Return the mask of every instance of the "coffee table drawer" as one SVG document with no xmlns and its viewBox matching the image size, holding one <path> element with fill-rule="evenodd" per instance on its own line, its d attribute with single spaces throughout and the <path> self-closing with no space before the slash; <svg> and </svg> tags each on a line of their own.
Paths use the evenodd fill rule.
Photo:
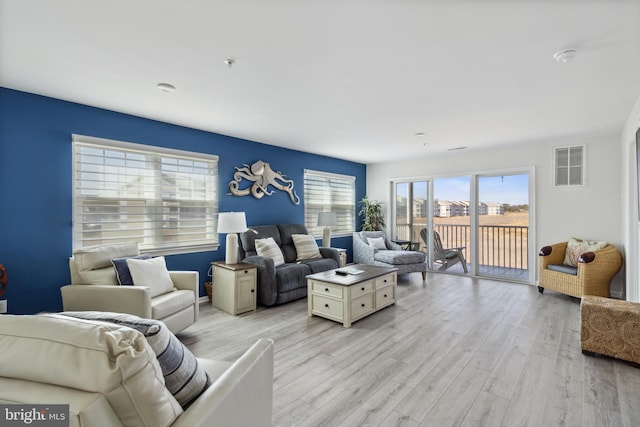
<svg viewBox="0 0 640 427">
<path fill-rule="evenodd" d="M 373 311 L 374 297 L 374 293 L 369 293 L 356 298 L 351 301 L 351 318 L 356 319 L 369 313 Z"/>
<path fill-rule="evenodd" d="M 317 313 L 334 319 L 339 321 L 343 321 L 343 302 L 333 299 L 317 295 L 313 295 L 312 310 Z"/>
<path fill-rule="evenodd" d="M 351 286 L 351 298 L 356 298 L 359 296 L 369 292 L 373 291 L 374 284 L 373 281 L 366 281 L 368 282 L 359 283 Z"/>
<path fill-rule="evenodd" d="M 395 300 L 395 286 L 391 285 L 380 289 L 376 291 L 376 309 L 384 306 L 394 302 Z"/>
<path fill-rule="evenodd" d="M 380 277 L 375 279 L 375 285 L 376 289 L 380 289 L 387 286 L 394 284 L 395 284 L 396 280 L 396 274 L 392 273 Z"/>
<path fill-rule="evenodd" d="M 343 286 L 337 286 L 321 282 L 312 281 L 312 292 L 319 294 L 331 295 L 331 296 L 342 299 L 343 297 Z"/>
</svg>

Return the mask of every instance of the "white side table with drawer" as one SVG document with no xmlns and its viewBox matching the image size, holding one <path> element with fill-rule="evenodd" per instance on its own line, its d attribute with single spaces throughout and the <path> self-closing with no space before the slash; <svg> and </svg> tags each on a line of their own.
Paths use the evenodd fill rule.
<svg viewBox="0 0 640 427">
<path fill-rule="evenodd" d="M 223 262 L 212 262 L 213 272 L 212 297 L 212 304 L 216 307 L 230 314 L 235 315 L 250 311 L 256 310 L 257 276 L 257 266 L 248 263 L 226 264 Z"/>
</svg>

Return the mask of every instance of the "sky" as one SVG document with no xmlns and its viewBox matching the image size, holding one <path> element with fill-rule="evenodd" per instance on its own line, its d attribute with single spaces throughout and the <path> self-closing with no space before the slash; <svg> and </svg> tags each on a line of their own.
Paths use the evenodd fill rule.
<svg viewBox="0 0 640 427">
<path fill-rule="evenodd" d="M 479 201 L 487 203 L 494 202 L 513 205 L 528 204 L 528 174 L 496 176 L 479 177 Z M 461 176 L 463 177 L 445 178 L 436 178 L 434 181 L 434 188 L 435 198 L 444 200 L 459 201 L 470 201 L 470 176 Z M 414 198 L 427 198 L 426 182 L 414 182 Z M 406 196 L 406 186 L 403 185 L 398 188 L 398 195 Z"/>
</svg>

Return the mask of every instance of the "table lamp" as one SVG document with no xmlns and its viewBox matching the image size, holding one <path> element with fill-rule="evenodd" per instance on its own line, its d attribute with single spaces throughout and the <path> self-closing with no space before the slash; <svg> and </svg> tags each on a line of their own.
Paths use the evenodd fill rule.
<svg viewBox="0 0 640 427">
<path fill-rule="evenodd" d="M 247 231 L 246 217 L 244 212 L 226 212 L 224 213 L 219 213 L 218 222 L 218 233 L 226 233 L 226 247 L 225 264 L 236 264 L 238 261 L 238 237 L 237 233 Z"/>
<path fill-rule="evenodd" d="M 325 227 L 323 231 L 323 238 L 322 247 L 331 247 L 331 238 L 330 227 L 337 224 L 337 214 L 334 212 L 320 212 L 318 215 L 317 225 Z"/>
</svg>

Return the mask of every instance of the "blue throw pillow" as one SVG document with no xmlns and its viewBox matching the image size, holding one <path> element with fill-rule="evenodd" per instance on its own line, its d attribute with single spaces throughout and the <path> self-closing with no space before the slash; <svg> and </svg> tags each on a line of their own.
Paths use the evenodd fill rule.
<svg viewBox="0 0 640 427">
<path fill-rule="evenodd" d="M 143 254 L 138 256 L 112 259 L 111 261 L 116 273 L 117 279 L 119 284 L 127 286 L 133 286 L 133 280 L 127 263 L 127 259 L 149 259 L 152 257 L 148 254 Z"/>
</svg>

